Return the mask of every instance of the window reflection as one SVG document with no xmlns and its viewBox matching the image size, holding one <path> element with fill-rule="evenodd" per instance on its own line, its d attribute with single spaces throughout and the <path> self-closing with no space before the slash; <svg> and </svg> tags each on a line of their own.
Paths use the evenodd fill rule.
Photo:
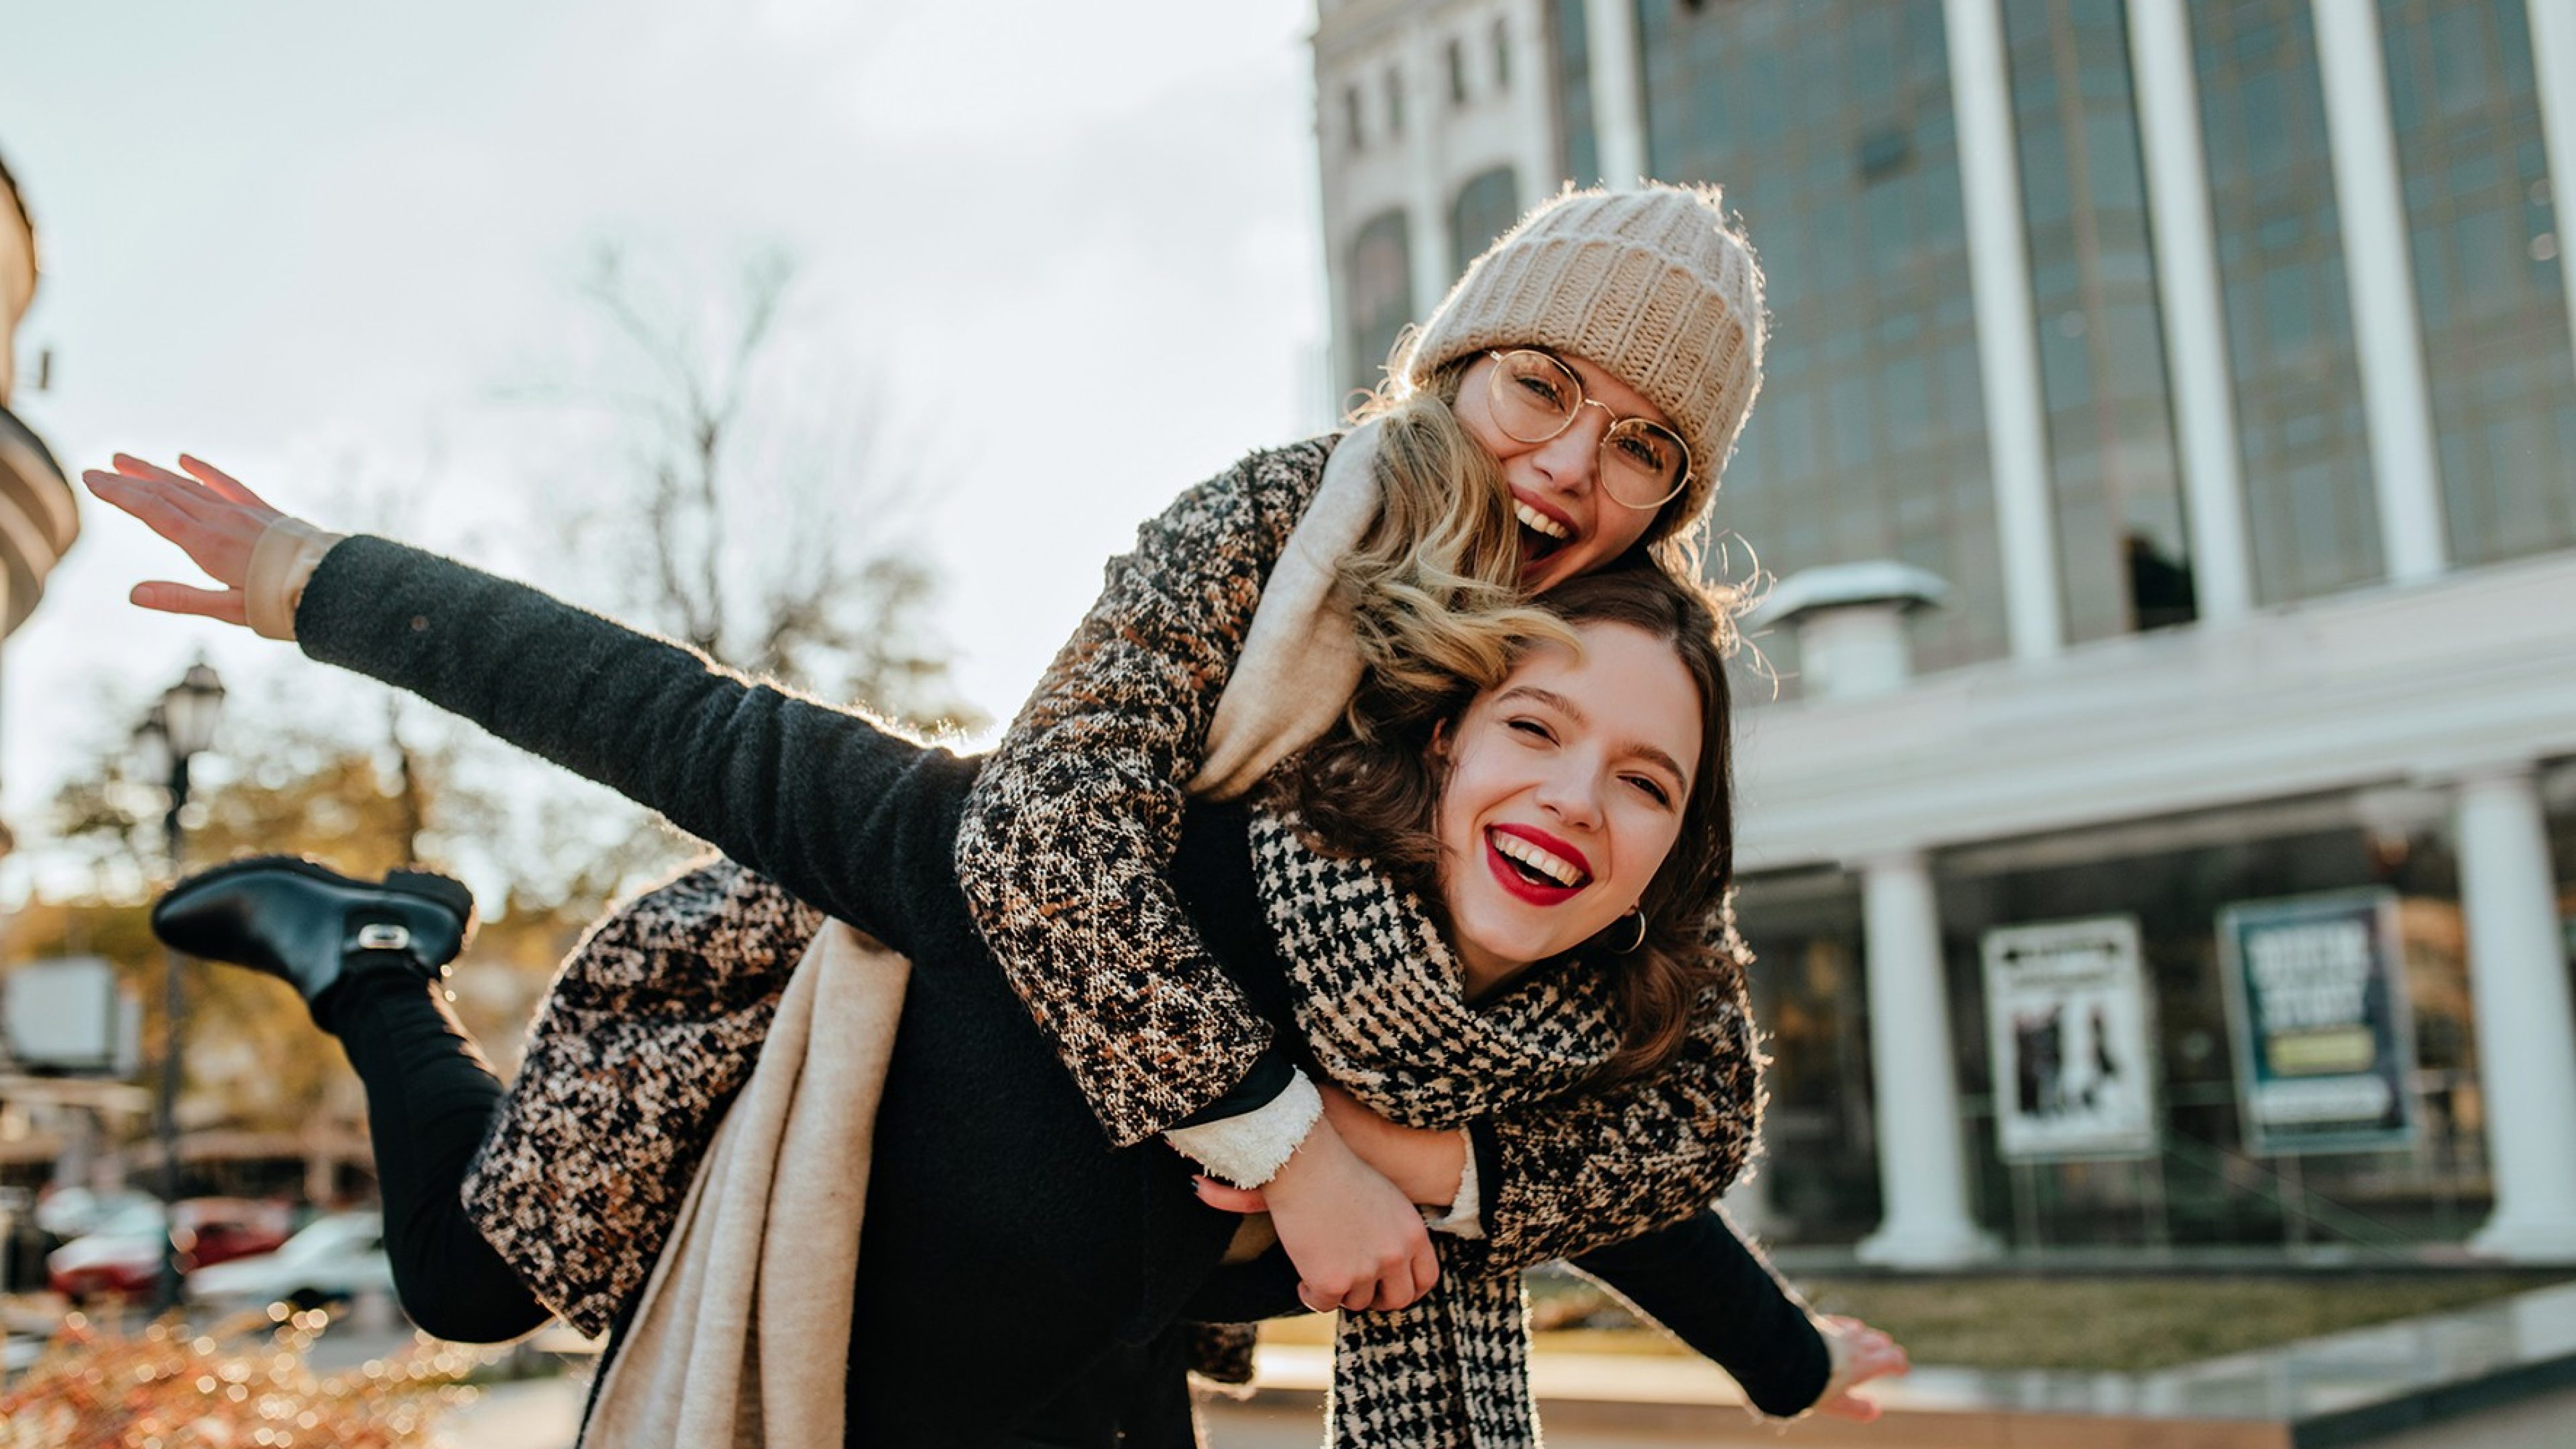
<svg viewBox="0 0 2576 1449">
<path fill-rule="evenodd" d="M 1451 209 L 1452 273 L 1460 272 L 1519 218 L 1520 206 L 1517 181 L 1510 166 L 1488 169 L 1469 180 L 1460 190 Z"/>
<path fill-rule="evenodd" d="M 1346 386 L 1365 387 L 1374 385 L 1399 334 L 1412 319 L 1409 244 L 1406 217 L 1400 210 L 1379 215 L 1361 228 L 1353 243 L 1348 294 L 1350 354 L 1345 360 Z"/>
</svg>

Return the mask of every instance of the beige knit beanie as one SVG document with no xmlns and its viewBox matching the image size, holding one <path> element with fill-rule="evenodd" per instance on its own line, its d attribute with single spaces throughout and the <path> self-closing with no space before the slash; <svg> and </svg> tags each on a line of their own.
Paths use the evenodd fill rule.
<svg viewBox="0 0 2576 1449">
<path fill-rule="evenodd" d="M 1670 416 L 1692 453 L 1693 473 L 1685 493 L 1666 508 L 1648 538 L 1658 539 L 1696 524 L 1709 509 L 1723 466 L 1760 387 L 1765 328 L 1760 268 L 1750 244 L 1725 213 L 1718 187 L 1653 184 L 1636 191 L 1568 190 L 1537 207 L 1476 260 L 1416 333 L 1393 369 L 1411 385 L 1422 386 L 1441 365 L 1490 349 L 1530 344 L 1579 356 L 1612 372 Z"/>
</svg>

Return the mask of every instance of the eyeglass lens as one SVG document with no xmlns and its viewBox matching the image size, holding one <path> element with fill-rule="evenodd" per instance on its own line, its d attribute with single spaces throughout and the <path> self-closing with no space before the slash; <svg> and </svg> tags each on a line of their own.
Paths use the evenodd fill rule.
<svg viewBox="0 0 2576 1449">
<path fill-rule="evenodd" d="M 1496 423 L 1506 435 L 1525 443 L 1547 442 L 1565 431 L 1587 401 L 1579 378 L 1560 361 L 1543 353 L 1524 350 L 1499 355 L 1490 388 Z M 1600 476 L 1605 489 L 1621 503 L 1641 508 L 1658 506 L 1677 492 L 1688 470 L 1688 449 L 1677 435 L 1644 419 L 1628 418 L 1617 421 L 1602 440 Z"/>
</svg>

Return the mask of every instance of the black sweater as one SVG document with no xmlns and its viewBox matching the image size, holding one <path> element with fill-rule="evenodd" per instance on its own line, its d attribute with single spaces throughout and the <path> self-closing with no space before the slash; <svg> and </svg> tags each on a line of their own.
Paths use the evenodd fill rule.
<svg viewBox="0 0 2576 1449">
<path fill-rule="evenodd" d="M 966 911 L 953 869 L 955 829 L 976 762 L 892 736 L 862 717 L 723 671 L 699 655 L 502 579 L 386 540 L 356 536 L 333 547 L 313 574 L 296 615 L 298 638 L 307 654 L 397 686 L 474 721 L 508 742 L 616 790 L 928 968 L 998 970 Z M 1804 1312 L 1714 1211 L 1574 1260 L 1731 1373 L 1765 1412 L 1794 1413 L 1815 1401 L 1830 1371 L 1823 1343 Z M 1195 811 L 1174 883 L 1228 970 L 1293 1040 L 1284 971 L 1260 908 L 1240 809 Z"/>
</svg>

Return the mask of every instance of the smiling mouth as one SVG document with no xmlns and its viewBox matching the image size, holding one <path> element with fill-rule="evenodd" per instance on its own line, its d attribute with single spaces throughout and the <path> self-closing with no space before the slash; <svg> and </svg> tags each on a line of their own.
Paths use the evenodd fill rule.
<svg viewBox="0 0 2576 1449">
<path fill-rule="evenodd" d="M 1524 567 L 1538 564 L 1565 547 L 1572 541 L 1571 530 L 1561 522 L 1523 502 L 1516 501 L 1514 506 Z"/>
<path fill-rule="evenodd" d="M 1486 834 L 1488 868 L 1509 893 L 1534 904 L 1551 905 L 1572 899 L 1591 883 L 1592 876 L 1581 866 L 1514 832 L 1490 828 Z"/>
</svg>

